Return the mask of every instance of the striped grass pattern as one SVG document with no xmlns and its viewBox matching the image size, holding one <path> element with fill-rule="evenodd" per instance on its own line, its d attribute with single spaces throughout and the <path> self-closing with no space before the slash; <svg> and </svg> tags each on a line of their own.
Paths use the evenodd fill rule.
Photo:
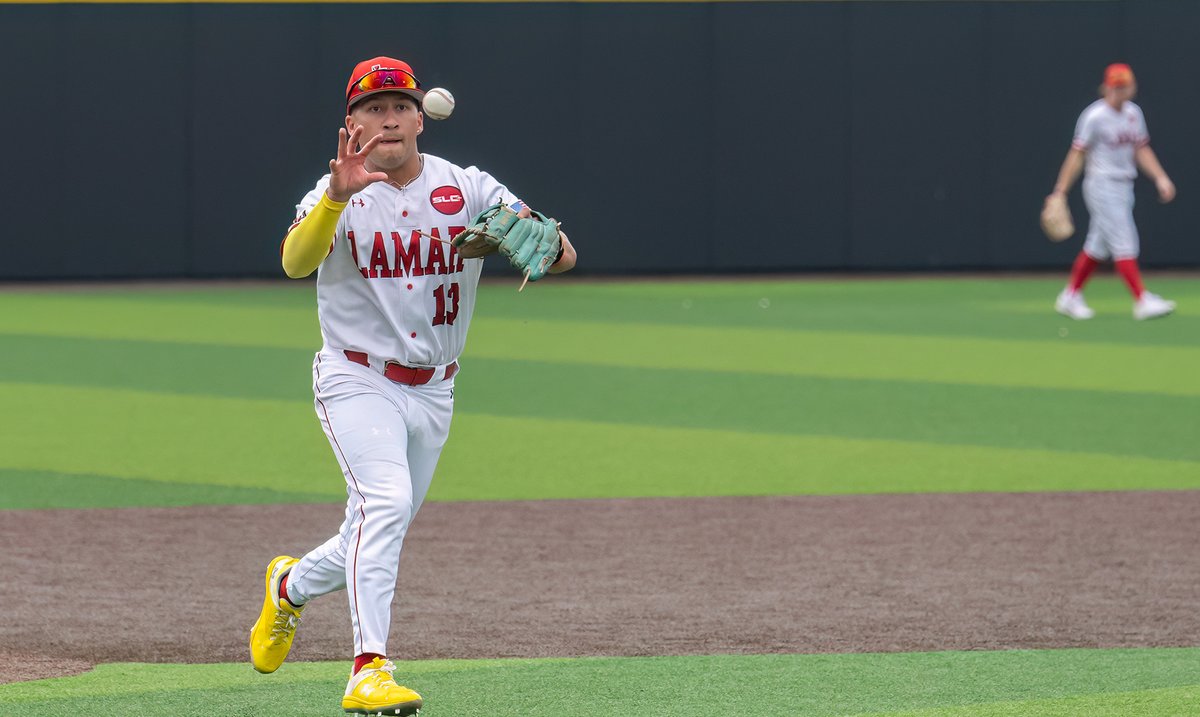
<svg viewBox="0 0 1200 717">
<path fill-rule="evenodd" d="M 1186 278 L 1153 280 L 1154 289 L 1180 302 L 1180 314 L 1152 323 L 1133 322 L 1122 287 L 1101 277 L 1088 292 L 1098 318 L 1077 324 L 1051 311 L 1059 279 L 935 279 L 582 282 L 555 278 L 517 294 L 511 281 L 482 286 L 474 326 L 456 383 L 457 415 L 430 499 L 445 501 L 626 497 L 1010 491 L 1194 490 L 1200 487 L 1200 287 Z M 239 285 L 0 290 L 0 509 L 340 502 L 345 485 L 312 411 L 310 364 L 320 341 L 311 284 Z M 1200 714 L 1200 649 L 1167 649 L 441 661 L 402 663 L 398 673 L 430 697 L 423 715 L 584 717 L 596 714 L 889 717 L 1182 717 Z M 297 663 L 275 676 L 255 675 L 244 665 L 105 665 L 77 677 L 0 686 L 0 714 L 326 715 L 334 712 L 348 663 Z M 552 447 L 546 460 L 530 459 L 529 438 Z"/>
<path fill-rule="evenodd" d="M 1112 280 L 1098 279 L 1088 297 L 1101 315 L 1089 322 L 1072 322 L 1051 311 L 1057 279 L 944 279 L 576 282 L 552 278 L 519 295 L 506 283 L 483 285 L 458 384 L 455 423 L 430 500 L 919 492 L 1189 489 L 1200 487 L 1200 370 L 1200 288 L 1187 279 L 1155 280 L 1154 289 L 1179 301 L 1180 314 L 1154 322 L 1133 322 L 1124 290 Z M 340 501 L 345 486 L 312 411 L 310 358 L 320 343 L 312 287 L 304 282 L 241 286 L 99 287 L 61 291 L 15 288 L 0 293 L 0 401 L 0 508 Z M 528 461 L 522 435 L 555 446 L 556 461 Z"/>
</svg>

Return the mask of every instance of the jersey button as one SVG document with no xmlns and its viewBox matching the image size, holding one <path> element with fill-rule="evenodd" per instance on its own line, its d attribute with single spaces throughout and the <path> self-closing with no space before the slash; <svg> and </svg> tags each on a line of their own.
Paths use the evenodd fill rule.
<svg viewBox="0 0 1200 717">
<path fill-rule="evenodd" d="M 402 217 L 406 217 L 408 216 L 408 212 L 405 210 L 406 211 L 402 211 Z"/>
<path fill-rule="evenodd" d="M 413 289 L 413 284 L 409 283 L 407 286 L 408 289 L 411 290 Z"/>
<path fill-rule="evenodd" d="M 411 338 L 416 338 L 417 336 L 416 332 L 413 332 L 410 334 Z"/>
</svg>

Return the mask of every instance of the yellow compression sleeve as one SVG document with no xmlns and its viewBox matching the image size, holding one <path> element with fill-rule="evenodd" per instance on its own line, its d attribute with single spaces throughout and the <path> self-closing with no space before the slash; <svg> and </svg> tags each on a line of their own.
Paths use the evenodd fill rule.
<svg viewBox="0 0 1200 717">
<path fill-rule="evenodd" d="M 328 255 L 339 218 L 347 203 L 333 201 L 324 192 L 318 203 L 285 237 L 282 249 L 282 265 L 286 274 L 292 278 L 301 278 L 310 275 Z"/>
</svg>

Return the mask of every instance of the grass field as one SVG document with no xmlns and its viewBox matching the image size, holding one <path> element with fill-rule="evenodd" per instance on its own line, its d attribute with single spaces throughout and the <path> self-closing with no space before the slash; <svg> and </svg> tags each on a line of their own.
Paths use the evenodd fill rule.
<svg viewBox="0 0 1200 717">
<path fill-rule="evenodd" d="M 1088 289 L 1097 318 L 1080 324 L 1055 315 L 1050 307 L 1062 280 L 1056 278 L 577 282 L 549 280 L 518 295 L 512 282 L 483 286 L 456 390 L 455 425 L 429 499 L 437 501 L 622 497 L 1010 491 L 1193 490 L 1200 488 L 1200 284 L 1188 278 L 1150 278 L 1154 290 L 1179 302 L 1180 313 L 1162 321 L 1135 323 L 1123 286 L 1103 276 Z M 70 508 L 341 501 L 345 486 L 311 409 L 311 358 L 319 343 L 312 286 L 297 283 L 246 287 L 96 287 L 57 291 L 38 288 L 0 290 L 0 401 L 0 509 Z M 1033 715 L 1200 715 L 1200 650 L 1150 650 L 448 662 L 404 664 L 432 695 L 428 715 L 589 715 L 601 710 L 643 715 L 679 715 L 710 711 L 754 715 Z M 245 666 L 106 665 L 81 677 L 0 686 L 0 714 L 87 714 L 334 715 L 346 664 L 296 664 L 280 675 L 256 679 Z M 530 434 L 576 457 L 567 480 L 556 463 L 535 461 L 504 438 Z M 547 377 L 545 391 L 528 385 L 533 374 Z"/>
<path fill-rule="evenodd" d="M 400 669 L 434 696 L 421 715 L 571 717 L 618 714 L 682 717 L 700 714 L 732 714 L 762 717 L 801 715 L 816 717 L 1022 717 L 1046 715 L 1193 717 L 1200 692 L 1195 670 L 1198 650 L 1164 650 L 963 652 L 953 653 L 739 656 L 531 660 L 443 661 L 401 664 Z M 349 663 L 296 663 L 267 678 L 242 665 L 104 665 L 84 676 L 0 687 L 0 714 L 36 714 L 140 715 L 159 714 L 202 717 L 266 715 L 322 716 L 340 714 L 333 698 L 344 687 Z"/>
</svg>

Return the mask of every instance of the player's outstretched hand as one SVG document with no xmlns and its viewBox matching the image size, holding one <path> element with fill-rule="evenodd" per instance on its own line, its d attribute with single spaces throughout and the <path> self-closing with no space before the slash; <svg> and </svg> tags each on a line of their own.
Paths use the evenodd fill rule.
<svg viewBox="0 0 1200 717">
<path fill-rule="evenodd" d="M 346 129 L 340 129 L 337 157 L 329 162 L 331 177 L 326 192 L 330 199 L 339 202 L 348 202 L 352 195 L 364 189 L 374 182 L 388 180 L 386 173 L 380 172 L 368 172 L 365 167 L 365 160 L 383 138 L 381 134 L 373 137 L 358 150 L 358 145 L 364 129 L 360 126 L 348 134 Z"/>
<path fill-rule="evenodd" d="M 1169 203 L 1176 197 L 1176 189 L 1174 183 L 1169 178 L 1164 176 L 1157 180 L 1156 185 L 1161 203 Z"/>
</svg>

